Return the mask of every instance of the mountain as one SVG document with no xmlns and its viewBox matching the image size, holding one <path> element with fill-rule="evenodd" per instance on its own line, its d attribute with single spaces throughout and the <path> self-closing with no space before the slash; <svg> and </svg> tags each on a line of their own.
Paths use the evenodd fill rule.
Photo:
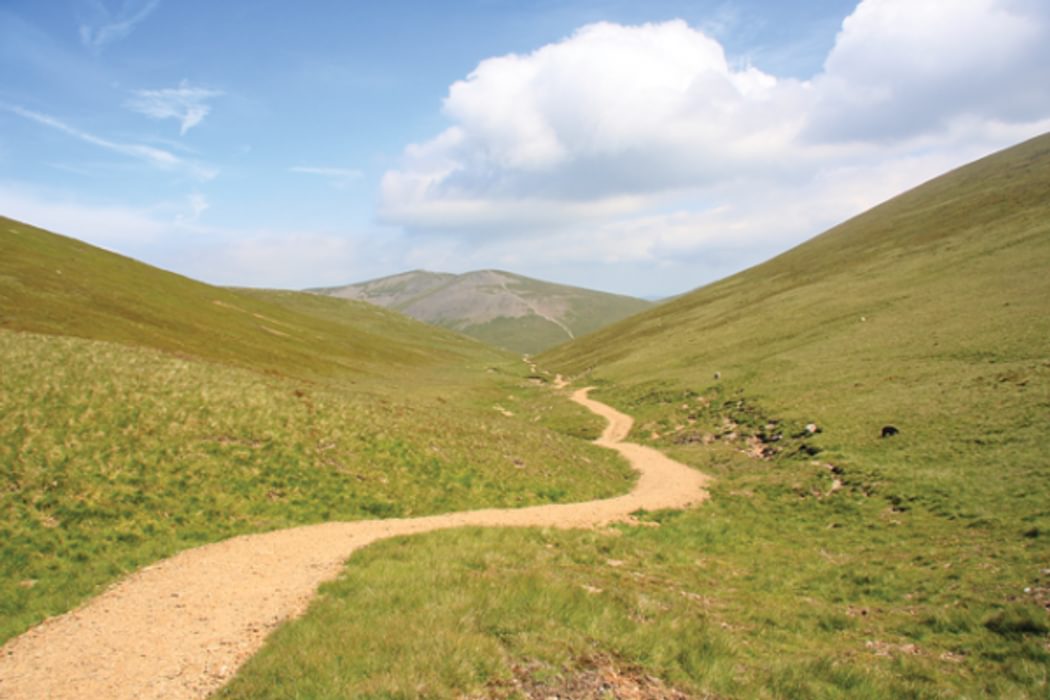
<svg viewBox="0 0 1050 700">
<path fill-rule="evenodd" d="M 348 299 L 360 300 L 397 310 L 416 319 L 455 330 L 493 345 L 521 353 L 535 353 L 588 333 L 650 307 L 650 303 L 639 299 L 541 281 L 499 270 L 483 270 L 458 275 L 423 271 L 413 271 L 351 285 L 313 290 L 325 294 Z"/>
</svg>

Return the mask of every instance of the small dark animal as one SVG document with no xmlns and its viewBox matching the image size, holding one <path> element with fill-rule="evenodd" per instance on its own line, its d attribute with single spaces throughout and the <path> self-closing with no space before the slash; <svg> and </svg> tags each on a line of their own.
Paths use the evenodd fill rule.
<svg viewBox="0 0 1050 700">
<path fill-rule="evenodd" d="M 891 425 L 887 425 L 882 428 L 881 433 L 881 437 L 884 438 L 891 437 L 900 433 L 899 429 Z"/>
</svg>

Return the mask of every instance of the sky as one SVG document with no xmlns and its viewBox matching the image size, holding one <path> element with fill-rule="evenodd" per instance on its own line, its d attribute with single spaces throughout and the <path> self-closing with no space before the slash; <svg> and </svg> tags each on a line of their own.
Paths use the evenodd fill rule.
<svg viewBox="0 0 1050 700">
<path fill-rule="evenodd" d="M 802 4 L 767 0 L 565 0 L 350 1 L 226 0 L 5 0 L 0 6 L 0 213 L 211 283 L 295 289 L 357 282 L 412 269 L 458 272 L 495 268 L 569 284 L 652 298 L 682 293 L 756 264 L 944 171 L 1050 130 L 1050 3 L 1042 0 L 816 0 Z"/>
</svg>

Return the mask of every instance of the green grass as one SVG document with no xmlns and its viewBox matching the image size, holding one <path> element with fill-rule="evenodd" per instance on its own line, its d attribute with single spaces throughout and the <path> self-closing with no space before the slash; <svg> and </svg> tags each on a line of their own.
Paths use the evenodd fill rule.
<svg viewBox="0 0 1050 700">
<path fill-rule="evenodd" d="M 530 315 L 516 318 L 502 317 L 480 324 L 470 325 L 462 328 L 461 332 L 496 347 L 511 348 L 521 353 L 536 354 L 566 341 L 568 337 L 564 329 L 552 322 L 539 316 Z"/>
<path fill-rule="evenodd" d="M 719 486 L 711 503 L 699 512 L 657 515 L 660 528 L 622 528 L 598 533 L 468 530 L 383 542 L 355 555 L 342 579 L 325 586 L 306 619 L 283 627 L 218 698 L 353 697 L 443 698 L 469 693 L 498 698 L 517 667 L 533 678 L 570 678 L 597 656 L 612 656 L 622 667 L 642 666 L 676 688 L 700 696 L 775 698 L 780 697 L 1039 697 L 1044 694 L 1050 653 L 1032 627 L 1036 611 L 1007 599 L 1016 595 L 1018 560 L 1001 552 L 990 533 L 960 535 L 934 520 L 884 528 L 860 523 L 862 518 L 879 521 L 878 508 L 847 515 L 840 504 L 811 500 L 792 505 L 757 495 L 736 495 Z M 965 581 L 945 575 L 936 556 L 950 551 L 955 571 L 973 569 Z M 985 610 L 984 599 L 1001 595 L 1001 605 Z M 829 521 L 847 522 L 829 530 Z"/>
<path fill-rule="evenodd" d="M 179 277 L 61 236 L 5 219 L 0 220 L 0 577 L 0 642 L 50 615 L 68 610 L 124 573 L 179 550 L 234 535 L 320 521 L 407 516 L 491 506 L 516 506 L 586 499 L 626 492 L 634 479 L 624 462 L 586 443 L 600 433 L 602 421 L 530 380 L 520 359 L 464 337 L 367 304 L 295 292 L 220 289 Z"/>
<path fill-rule="evenodd" d="M 419 383 L 410 388 L 377 384 L 353 391 L 177 358 L 153 351 L 79 339 L 0 331 L 0 571 L 0 640 L 16 634 L 45 616 L 64 611 L 121 574 L 184 548 L 238 534 L 320 521 L 409 516 L 490 506 L 513 506 L 579 500 L 616 494 L 630 488 L 631 477 L 625 464 L 583 441 L 599 434 L 602 422 L 544 388 L 526 383 L 520 362 L 479 376 L 482 381 Z"/>
<path fill-rule="evenodd" d="M 764 264 L 539 357 L 541 365 L 600 387 L 594 395 L 639 418 L 633 437 L 716 476 L 711 501 L 695 511 L 649 514 L 659 527 L 588 533 L 464 530 L 380 543 L 358 554 L 303 619 L 281 629 L 220 697 L 404 697 L 513 696 L 511 677 L 571 678 L 598 658 L 612 658 L 624 668 L 640 667 L 697 696 L 853 698 L 1042 698 L 1050 695 L 1050 457 L 1050 198 L 1050 137 L 1042 137 L 931 182 Z M 748 447 L 770 450 L 768 460 L 745 456 Z M 879 438 L 883 425 L 896 425 L 899 436 Z"/>
</svg>

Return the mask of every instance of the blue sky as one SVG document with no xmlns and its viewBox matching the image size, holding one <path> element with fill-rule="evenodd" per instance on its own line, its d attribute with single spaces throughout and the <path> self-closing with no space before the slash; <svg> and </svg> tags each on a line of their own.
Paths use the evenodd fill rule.
<svg viewBox="0 0 1050 700">
<path fill-rule="evenodd" d="M 640 295 L 666 295 L 685 291 L 763 260 L 933 175 L 1050 128 L 1050 10 L 1044 0 L 865 0 L 861 2 L 501 1 L 388 3 L 158 0 L 17 0 L 0 5 L 0 212 L 211 283 L 295 288 L 340 284 L 417 268 L 454 271 L 496 267 L 563 282 Z"/>
</svg>

